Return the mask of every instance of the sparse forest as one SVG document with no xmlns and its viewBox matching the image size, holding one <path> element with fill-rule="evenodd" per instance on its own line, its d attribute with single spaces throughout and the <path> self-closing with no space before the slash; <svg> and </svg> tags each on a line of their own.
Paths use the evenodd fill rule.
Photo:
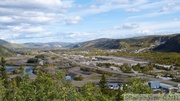
<svg viewBox="0 0 180 101">
<path fill-rule="evenodd" d="M 30 79 L 29 75 L 25 75 L 17 76 L 13 78 L 8 78 L 7 72 L 5 66 L 6 62 L 4 58 L 1 59 L 0 76 L 0 99 L 4 101 L 46 101 L 50 100 L 50 101 L 54 100 L 63 101 L 119 101 L 123 100 L 123 94 L 129 93 L 142 94 L 147 94 L 152 93 L 151 89 L 147 86 L 145 86 L 142 80 L 136 78 L 132 79 L 131 78 L 127 84 L 132 87 L 127 89 L 124 85 L 123 89 L 115 90 L 108 89 L 106 85 L 107 84 L 106 80 L 106 76 L 103 74 L 101 79 L 100 82 L 100 87 L 99 87 L 91 82 L 87 84 L 80 88 L 73 86 L 70 82 L 65 80 L 65 76 L 66 72 L 64 71 L 59 72 L 57 70 L 55 74 L 53 74 L 47 73 L 39 70 L 36 74 L 38 76 L 34 79 Z M 138 84 L 139 85 L 134 85 L 134 84 Z M 135 90 L 140 89 L 137 91 Z"/>
</svg>

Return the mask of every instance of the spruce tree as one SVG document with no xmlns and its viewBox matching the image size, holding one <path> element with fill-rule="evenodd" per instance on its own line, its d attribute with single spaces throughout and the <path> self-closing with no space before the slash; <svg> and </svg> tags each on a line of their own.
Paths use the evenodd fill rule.
<svg viewBox="0 0 180 101">
<path fill-rule="evenodd" d="M 107 87 L 106 83 L 107 84 L 106 78 L 104 74 L 102 74 L 100 82 L 99 82 L 101 90 L 102 93 L 106 93 Z"/>
<path fill-rule="evenodd" d="M 6 69 L 5 65 L 6 67 L 6 62 L 4 58 L 2 56 L 1 61 L 0 73 L 1 79 L 5 80 L 4 81 L 4 86 L 7 87 L 8 87 L 8 77 Z"/>
</svg>

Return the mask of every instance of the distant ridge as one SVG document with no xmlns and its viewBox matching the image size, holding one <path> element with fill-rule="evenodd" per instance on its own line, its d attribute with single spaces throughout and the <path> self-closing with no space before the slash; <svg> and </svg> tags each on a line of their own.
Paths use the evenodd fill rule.
<svg viewBox="0 0 180 101">
<path fill-rule="evenodd" d="M 116 49 L 135 50 L 140 50 L 144 48 L 149 49 L 147 48 L 153 46 L 153 48 L 149 48 L 154 51 L 171 52 L 180 52 L 180 34 L 173 34 L 171 35 L 161 35 L 145 36 L 137 37 L 122 39 L 118 39 L 102 38 L 94 40 L 87 41 L 78 43 L 74 43 L 58 42 L 40 43 L 28 43 L 20 44 L 10 43 L 6 41 L 2 40 L 0 40 L 0 44 L 3 50 L 4 49 L 12 49 L 12 50 L 17 48 L 20 49 L 27 49 L 25 48 L 32 49 L 36 48 L 39 49 L 62 49 L 66 48 L 75 49 L 92 49 L 96 48 L 101 49 Z"/>
<path fill-rule="evenodd" d="M 32 48 L 41 48 L 39 49 L 44 48 L 51 48 L 49 49 L 56 48 L 69 48 L 67 47 L 72 45 L 72 43 L 60 42 L 50 42 L 48 43 L 26 43 L 23 45 L 30 46 Z M 74 45 L 74 44 L 73 43 L 73 45 Z"/>
<path fill-rule="evenodd" d="M 180 34 L 178 35 L 173 37 L 166 41 L 165 43 L 158 46 L 154 49 L 154 51 L 158 51 L 169 52 L 180 52 Z"/>
<path fill-rule="evenodd" d="M 15 52 L 11 50 L 6 48 L 6 47 L 0 45 L 0 57 L 5 57 L 3 56 L 7 57 L 5 56 L 11 56 L 15 55 Z"/>
<path fill-rule="evenodd" d="M 165 42 L 171 38 L 178 35 L 174 34 L 172 35 L 159 35 L 147 36 L 137 37 L 122 39 L 105 39 L 107 38 L 103 39 L 104 38 L 100 39 L 94 40 L 83 42 L 76 44 L 71 48 L 87 49 L 93 48 L 110 49 L 120 49 L 124 48 L 133 49 L 137 49 L 151 46 L 152 45 L 157 45 L 161 44 Z M 126 46 L 123 46 L 124 45 Z"/>
<path fill-rule="evenodd" d="M 1 40 L 0 38 L 0 45 L 5 47 L 9 49 L 20 48 L 28 47 L 26 45 L 22 44 L 11 43 L 4 40 Z"/>
</svg>

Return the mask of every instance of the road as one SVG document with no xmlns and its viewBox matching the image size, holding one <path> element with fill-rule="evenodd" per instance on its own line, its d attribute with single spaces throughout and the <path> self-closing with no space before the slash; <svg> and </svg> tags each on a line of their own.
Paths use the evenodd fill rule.
<svg viewBox="0 0 180 101">
<path fill-rule="evenodd" d="M 85 65 L 70 59 L 62 57 L 62 56 L 51 51 L 48 51 L 52 54 L 58 56 L 73 63 L 82 67 L 89 68 L 98 68 L 100 70 L 106 71 L 111 73 L 116 74 L 128 76 L 133 77 L 137 77 L 137 74 L 128 73 L 118 72 L 120 71 L 109 70 L 102 68 L 100 68 L 96 66 L 92 67 L 92 66 Z M 141 75 L 138 75 L 138 78 L 147 79 L 149 81 L 160 81 L 162 83 L 169 84 L 170 85 L 174 85 L 172 86 L 179 84 L 177 82 L 173 82 L 173 81 L 166 80 L 155 78 L 149 75 L 145 76 Z M 101 56 L 103 57 L 110 58 L 119 59 L 123 60 L 122 59 L 124 60 L 134 62 L 132 63 L 136 63 L 138 62 L 130 59 L 128 59 L 119 57 L 115 57 L 109 56 L 110 57 L 106 56 Z M 141 62 L 146 63 L 148 62 L 138 61 Z"/>
</svg>

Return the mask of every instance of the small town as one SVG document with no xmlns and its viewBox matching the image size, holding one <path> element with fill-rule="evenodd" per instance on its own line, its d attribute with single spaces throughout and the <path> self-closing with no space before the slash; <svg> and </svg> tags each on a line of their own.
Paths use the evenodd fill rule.
<svg viewBox="0 0 180 101">
<path fill-rule="evenodd" d="M 180 101 L 180 15 L 180 0 L 1 0 L 0 5 L 0 101 Z"/>
</svg>

